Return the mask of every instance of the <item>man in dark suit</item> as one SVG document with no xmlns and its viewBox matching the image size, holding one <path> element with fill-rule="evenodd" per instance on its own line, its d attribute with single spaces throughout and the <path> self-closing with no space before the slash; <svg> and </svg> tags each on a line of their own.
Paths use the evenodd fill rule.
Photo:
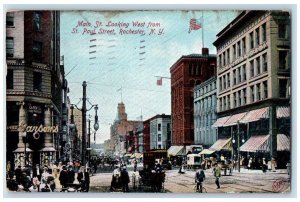
<svg viewBox="0 0 300 202">
<path fill-rule="evenodd" d="M 87 192 L 89 191 L 89 187 L 90 181 L 89 174 L 86 170 L 84 166 L 82 166 L 79 171 L 77 177 L 77 179 L 81 185 L 81 188 L 83 192 Z"/>
</svg>

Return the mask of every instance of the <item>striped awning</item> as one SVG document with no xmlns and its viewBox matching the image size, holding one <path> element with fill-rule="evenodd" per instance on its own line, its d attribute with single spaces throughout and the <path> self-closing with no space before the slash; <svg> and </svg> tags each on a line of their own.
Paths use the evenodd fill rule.
<svg viewBox="0 0 300 202">
<path fill-rule="evenodd" d="M 201 155 L 208 155 L 214 153 L 215 151 L 209 149 L 205 149 L 203 150 L 198 154 Z"/>
<path fill-rule="evenodd" d="M 247 113 L 248 112 L 244 112 L 244 113 L 235 114 L 230 117 L 230 118 L 222 125 L 227 126 L 237 125 L 237 122 L 243 119 L 244 117 Z"/>
<path fill-rule="evenodd" d="M 249 152 L 267 151 L 268 151 L 268 145 L 269 147 L 268 140 L 270 135 L 256 135 L 251 137 L 240 147 L 240 151 Z"/>
<path fill-rule="evenodd" d="M 277 107 L 276 112 L 277 116 L 276 114 L 277 118 L 286 118 L 290 117 L 290 107 L 286 106 L 285 107 L 281 106 L 282 107 Z"/>
<path fill-rule="evenodd" d="M 211 126 L 213 127 L 220 127 L 224 125 L 224 123 L 232 116 L 225 116 L 227 117 L 218 118 L 216 122 Z"/>
<path fill-rule="evenodd" d="M 290 140 L 286 135 L 282 134 L 278 134 L 277 137 L 277 151 L 290 151 Z"/>
<path fill-rule="evenodd" d="M 184 151 L 182 150 L 184 150 L 184 146 L 171 146 L 168 150 L 168 152 L 167 150 L 168 155 L 175 156 L 184 155 Z"/>
<path fill-rule="evenodd" d="M 246 114 L 240 122 L 243 123 L 247 123 L 257 121 L 261 119 L 262 118 L 266 118 L 267 116 L 268 111 L 268 107 L 263 108 L 250 111 Z"/>
<path fill-rule="evenodd" d="M 226 150 L 231 150 L 232 148 L 231 138 L 227 138 L 229 139 L 219 139 L 208 149 L 211 150 L 215 151 Z"/>
</svg>

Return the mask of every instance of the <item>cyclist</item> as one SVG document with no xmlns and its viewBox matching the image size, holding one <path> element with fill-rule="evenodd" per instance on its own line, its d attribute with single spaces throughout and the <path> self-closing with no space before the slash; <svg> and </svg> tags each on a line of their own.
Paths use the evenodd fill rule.
<svg viewBox="0 0 300 202">
<path fill-rule="evenodd" d="M 202 185 L 205 178 L 205 174 L 202 168 L 202 167 L 201 165 L 197 171 L 196 170 L 195 179 L 195 183 L 197 183 L 197 191 L 199 191 L 201 192 L 199 193 L 202 193 Z M 200 190 L 199 189 L 199 185 L 200 186 Z"/>
</svg>

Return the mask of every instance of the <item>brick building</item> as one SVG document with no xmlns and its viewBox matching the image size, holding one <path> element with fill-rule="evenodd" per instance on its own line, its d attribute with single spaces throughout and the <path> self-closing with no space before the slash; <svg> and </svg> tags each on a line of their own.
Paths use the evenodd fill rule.
<svg viewBox="0 0 300 202">
<path fill-rule="evenodd" d="M 8 12 L 6 18 L 6 62 L 7 66 L 6 83 L 6 110 L 7 108 L 6 158 L 8 161 L 15 162 L 13 166 L 29 164 L 32 165 L 38 164 L 43 165 L 47 165 L 54 161 L 58 158 L 58 146 L 63 135 L 61 127 L 67 123 L 67 118 L 63 113 L 66 107 L 67 99 L 67 84 L 64 78 L 64 66 L 60 64 L 59 27 L 60 13 L 56 11 L 18 11 L 16 12 Z M 43 129 L 35 130 L 38 127 L 43 127 Z M 57 134 L 55 139 L 53 134 Z"/>
<path fill-rule="evenodd" d="M 193 90 L 195 86 L 200 84 L 216 74 L 216 56 L 209 54 L 209 50 L 206 48 L 202 48 L 202 54 L 192 54 L 184 56 L 180 58 L 174 63 L 170 69 L 171 77 L 171 98 L 172 136 L 172 145 L 190 145 L 194 143 L 194 99 L 194 95 Z"/>
</svg>

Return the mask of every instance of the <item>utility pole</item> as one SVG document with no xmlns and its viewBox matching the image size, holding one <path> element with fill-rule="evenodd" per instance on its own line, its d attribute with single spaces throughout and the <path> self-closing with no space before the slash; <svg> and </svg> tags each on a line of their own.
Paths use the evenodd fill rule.
<svg viewBox="0 0 300 202">
<path fill-rule="evenodd" d="M 86 110 L 87 112 L 86 105 L 86 87 L 87 85 L 85 80 L 82 85 L 83 87 L 83 97 L 82 101 L 83 101 L 81 112 L 82 110 L 82 163 L 85 167 L 86 161 L 85 161 L 86 159 L 86 134 L 87 136 L 86 131 Z"/>
</svg>

